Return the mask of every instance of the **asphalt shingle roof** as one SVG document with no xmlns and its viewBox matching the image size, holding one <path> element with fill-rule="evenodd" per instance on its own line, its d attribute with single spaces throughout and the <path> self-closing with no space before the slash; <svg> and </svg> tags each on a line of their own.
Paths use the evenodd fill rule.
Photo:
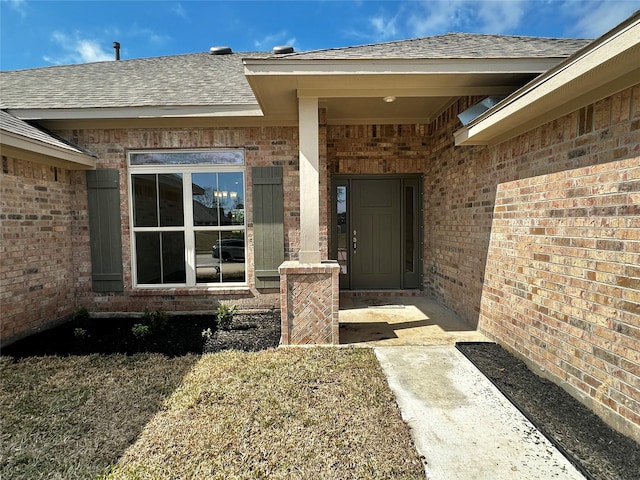
<svg viewBox="0 0 640 480">
<path fill-rule="evenodd" d="M 257 101 L 245 77 L 242 60 L 246 58 L 302 60 L 409 59 L 508 58 L 565 58 L 590 42 L 585 40 L 452 33 L 444 35 L 384 43 L 279 55 L 263 52 L 235 53 L 227 55 L 213 55 L 205 53 L 49 67 L 25 70 L 0 72 L 0 109 L 44 109 L 129 107 L 257 105 Z"/>
<path fill-rule="evenodd" d="M 227 55 L 212 55 L 207 52 L 183 55 L 59 66 L 14 71 L 0 72 L 0 108 L 7 109 L 78 108 L 172 106 L 198 106 L 258 104 L 244 74 L 242 59 L 257 55 L 250 53 L 238 53 Z M 265 57 L 266 53 L 260 53 L 259 57 Z"/>
<path fill-rule="evenodd" d="M 297 53 L 282 55 L 282 58 L 311 60 L 334 59 L 453 59 L 470 58 L 474 59 L 489 58 L 566 58 L 588 44 L 592 40 L 580 39 L 552 38 L 462 33 L 449 33 L 442 35 L 382 43 Z"/>
<path fill-rule="evenodd" d="M 72 152 L 95 156 L 95 155 L 88 151 L 72 144 L 49 132 L 43 129 L 38 128 L 24 121 L 19 119 L 3 110 L 0 110 L 0 129 L 4 131 L 50 145 L 68 150 Z"/>
</svg>

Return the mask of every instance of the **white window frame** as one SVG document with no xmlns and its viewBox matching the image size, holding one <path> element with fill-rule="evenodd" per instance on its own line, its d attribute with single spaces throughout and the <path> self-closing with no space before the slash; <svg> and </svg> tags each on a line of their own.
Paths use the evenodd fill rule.
<svg viewBox="0 0 640 480">
<path fill-rule="evenodd" d="M 128 188 L 132 283 L 133 288 L 148 289 L 183 288 L 216 288 L 225 289 L 237 287 L 247 287 L 248 283 L 247 261 L 246 194 L 246 169 L 244 149 L 226 149 L 212 148 L 208 149 L 132 150 L 127 153 L 128 175 Z M 196 173 L 226 173 L 242 173 L 244 201 L 244 217 L 242 225 L 208 226 L 195 226 L 193 216 L 192 175 Z M 151 227 L 134 227 L 134 221 L 133 176 L 140 174 L 181 174 L 183 181 L 183 210 L 184 218 L 183 226 Z M 244 282 L 222 282 L 196 283 L 196 264 L 195 231 L 237 231 L 243 231 L 245 243 L 245 253 Z M 143 232 L 170 232 L 173 231 L 184 232 L 186 279 L 186 283 L 139 284 L 137 280 L 136 233 Z M 131 154 L 158 153 L 168 154 L 175 153 L 202 153 L 204 152 L 241 152 L 243 160 L 241 164 L 201 164 L 131 165 Z"/>
</svg>

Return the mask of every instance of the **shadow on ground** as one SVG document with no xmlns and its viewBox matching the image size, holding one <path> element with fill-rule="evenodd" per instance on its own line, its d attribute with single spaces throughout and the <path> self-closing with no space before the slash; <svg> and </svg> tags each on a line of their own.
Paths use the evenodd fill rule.
<svg viewBox="0 0 640 480">
<path fill-rule="evenodd" d="M 134 356 L 116 355 L 59 356 L 29 357 L 17 360 L 4 356 L 0 358 L 0 411 L 3 421 L 3 439 L 0 455 L 0 477 L 13 479 L 52 478 L 78 479 L 95 478 L 118 460 L 125 451 L 139 436 L 145 427 L 175 390 L 200 357 L 192 355 L 171 358 L 157 354 L 139 354 Z"/>
<path fill-rule="evenodd" d="M 370 297 L 347 297 L 341 299 L 339 319 L 340 323 L 340 344 L 367 344 L 379 346 L 388 345 L 430 345 L 453 344 L 458 341 L 483 341 L 488 340 L 454 313 L 427 297 L 390 297 L 386 298 Z"/>
</svg>

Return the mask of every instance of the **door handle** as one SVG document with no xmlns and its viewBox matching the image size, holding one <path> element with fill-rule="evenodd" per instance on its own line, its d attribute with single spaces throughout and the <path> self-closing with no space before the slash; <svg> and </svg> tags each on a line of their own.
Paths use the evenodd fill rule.
<svg viewBox="0 0 640 480">
<path fill-rule="evenodd" d="M 353 245 L 353 252 L 355 255 L 357 248 L 357 232 L 354 228 L 353 233 L 352 243 Z"/>
</svg>

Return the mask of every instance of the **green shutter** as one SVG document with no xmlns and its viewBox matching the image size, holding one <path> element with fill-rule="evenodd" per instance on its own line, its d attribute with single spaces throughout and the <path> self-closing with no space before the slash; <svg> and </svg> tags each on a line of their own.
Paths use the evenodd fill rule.
<svg viewBox="0 0 640 480">
<path fill-rule="evenodd" d="M 101 169 L 103 170 L 87 171 L 88 210 L 92 272 L 92 289 L 96 292 L 119 292 L 124 291 L 122 261 L 122 250 L 119 181 L 119 172 L 115 169 Z"/>
<path fill-rule="evenodd" d="M 279 277 L 278 268 L 284 260 L 284 224 L 283 187 L 282 183 L 283 171 L 282 167 L 252 167 L 253 199 L 254 252 L 256 288 L 279 288 Z"/>
</svg>

